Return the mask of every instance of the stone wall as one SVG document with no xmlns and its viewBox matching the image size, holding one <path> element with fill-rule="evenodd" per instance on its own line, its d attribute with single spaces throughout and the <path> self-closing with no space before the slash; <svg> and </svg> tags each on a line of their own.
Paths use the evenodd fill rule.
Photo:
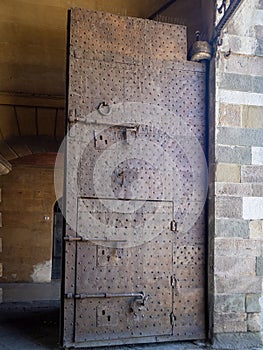
<svg viewBox="0 0 263 350">
<path fill-rule="evenodd" d="M 7 175 L 0 176 L 0 185 L 2 196 L 0 203 L 0 211 L 2 215 L 2 226 L 0 222 L 0 237 L 1 239 L 0 260 L 2 268 L 2 274 L 0 277 L 0 283 L 13 282 L 37 282 L 39 283 L 50 282 L 51 278 L 51 269 L 53 230 L 53 207 L 56 200 L 54 188 L 54 163 L 56 154 L 52 155 L 48 157 L 44 155 L 34 155 L 22 158 L 12 163 L 12 171 Z M 47 163 L 50 157 L 50 164 Z M 60 191 L 62 195 L 62 187 Z"/>
<path fill-rule="evenodd" d="M 210 126 L 214 133 L 211 138 L 215 143 L 214 154 L 211 152 L 212 161 L 211 168 L 215 170 L 215 186 L 210 185 L 210 268 L 210 295 L 213 306 L 211 321 L 214 338 L 219 343 L 234 340 L 240 341 L 249 345 L 258 345 L 261 339 L 260 333 L 261 329 L 259 299 L 262 294 L 263 256 L 263 77 L 263 0 L 244 0 L 225 29 L 222 37 L 223 45 L 219 46 L 215 60 L 215 126 Z"/>
</svg>

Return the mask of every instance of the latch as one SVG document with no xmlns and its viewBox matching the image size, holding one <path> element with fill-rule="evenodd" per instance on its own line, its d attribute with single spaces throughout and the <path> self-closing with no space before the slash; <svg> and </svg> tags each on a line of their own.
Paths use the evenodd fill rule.
<svg viewBox="0 0 263 350">
<path fill-rule="evenodd" d="M 177 222 L 174 220 L 172 220 L 170 224 L 170 227 L 171 231 L 176 232 L 177 230 Z"/>
<path fill-rule="evenodd" d="M 146 303 L 150 297 L 150 295 L 146 295 L 143 291 L 142 294 L 143 294 L 141 298 L 138 298 L 134 299 L 130 305 L 130 311 L 132 314 L 133 312 L 135 317 L 138 316 L 137 312 L 142 312 L 146 310 Z"/>
<path fill-rule="evenodd" d="M 126 127 L 125 130 L 125 139 L 128 144 L 132 143 L 136 138 L 139 131 L 139 125 L 131 127 Z"/>
<path fill-rule="evenodd" d="M 143 306 L 143 309 L 146 305 L 146 301 L 147 302 L 150 296 L 149 295 L 145 295 L 144 291 L 143 293 L 142 291 L 143 295 L 141 299 L 137 299 L 137 301 L 139 301 L 142 308 Z"/>
</svg>

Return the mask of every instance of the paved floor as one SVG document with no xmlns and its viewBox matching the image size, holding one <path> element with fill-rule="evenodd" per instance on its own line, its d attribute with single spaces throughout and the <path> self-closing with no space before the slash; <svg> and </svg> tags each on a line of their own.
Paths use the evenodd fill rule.
<svg viewBox="0 0 263 350">
<path fill-rule="evenodd" d="M 36 304 L 2 304 L 0 307 L 0 350 L 54 350 L 61 349 L 58 342 L 59 334 L 59 305 L 53 302 L 52 304 L 48 303 Z M 124 346 L 111 348 L 113 350 L 197 350 L 208 349 L 212 350 L 212 348 L 202 343 L 188 343 L 180 343 L 158 344 L 139 346 Z M 252 350 L 262 350 L 263 348 L 258 348 Z M 238 350 L 246 350 L 244 349 L 235 349 Z"/>
<path fill-rule="evenodd" d="M 40 307 L 38 304 L 22 303 L 16 305 L 12 303 L 13 304 L 2 304 L 0 307 L 0 350 L 34 350 L 59 349 L 58 343 L 59 331 L 59 305 L 57 304 L 42 303 Z"/>
</svg>

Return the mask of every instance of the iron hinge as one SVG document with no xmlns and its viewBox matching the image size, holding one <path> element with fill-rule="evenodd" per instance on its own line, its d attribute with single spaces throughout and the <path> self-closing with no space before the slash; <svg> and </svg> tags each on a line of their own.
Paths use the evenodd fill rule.
<svg viewBox="0 0 263 350">
<path fill-rule="evenodd" d="M 84 238 L 80 236 L 74 236 L 76 237 L 70 236 L 65 236 L 64 239 L 64 241 L 71 242 L 80 241 L 84 241 Z"/>
<path fill-rule="evenodd" d="M 82 294 L 67 293 L 65 295 L 66 300 L 67 299 L 82 299 L 86 298 L 86 294 L 80 293 Z"/>
<path fill-rule="evenodd" d="M 176 317 L 173 312 L 170 314 L 170 322 L 173 328 L 175 325 L 176 321 Z"/>
<path fill-rule="evenodd" d="M 170 224 L 170 227 L 171 231 L 176 232 L 177 230 L 177 222 L 174 220 L 172 220 Z"/>
<path fill-rule="evenodd" d="M 171 284 L 172 288 L 176 288 L 177 282 L 177 280 L 174 274 L 173 276 L 172 274 L 171 279 Z"/>
<path fill-rule="evenodd" d="M 66 299 L 83 299 L 87 296 L 84 294 L 80 294 L 66 293 L 65 296 Z"/>
</svg>

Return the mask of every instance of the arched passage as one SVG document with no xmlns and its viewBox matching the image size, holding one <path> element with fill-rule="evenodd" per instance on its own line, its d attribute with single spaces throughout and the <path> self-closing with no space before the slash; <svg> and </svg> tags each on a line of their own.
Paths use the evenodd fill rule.
<svg viewBox="0 0 263 350">
<path fill-rule="evenodd" d="M 0 177 L 0 187 L 2 191 L 2 200 L 0 203 L 0 211 L 2 214 L 2 221 L 1 233 L 2 247 L 1 262 L 3 266 L 3 272 L 0 282 L 3 289 L 3 302 L 18 301 L 29 301 L 59 299 L 59 283 L 51 283 L 52 267 L 53 223 L 53 212 L 56 195 L 54 191 L 54 166 L 57 153 L 43 153 L 24 157 L 11 161 L 12 165 L 12 171 L 8 174 Z M 63 175 L 61 172 L 61 186 Z"/>
<path fill-rule="evenodd" d="M 63 215 L 60 208 L 60 203 L 62 199 L 60 199 L 55 202 L 53 212 L 53 237 L 52 258 L 52 269 L 51 278 L 52 280 L 56 280 L 61 279 L 62 249 L 63 224 Z"/>
</svg>

